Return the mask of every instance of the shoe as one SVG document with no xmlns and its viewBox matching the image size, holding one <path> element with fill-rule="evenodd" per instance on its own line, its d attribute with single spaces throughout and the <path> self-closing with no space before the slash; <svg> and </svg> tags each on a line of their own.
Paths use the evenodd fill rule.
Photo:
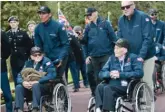
<svg viewBox="0 0 165 112">
<path fill-rule="evenodd" d="M 96 112 L 102 112 L 100 108 L 96 108 Z"/>
<path fill-rule="evenodd" d="M 19 109 L 15 112 L 24 112 L 20 109 Z"/>
<path fill-rule="evenodd" d="M 79 91 L 78 87 L 76 90 L 75 88 L 73 92 L 79 92 Z"/>
</svg>

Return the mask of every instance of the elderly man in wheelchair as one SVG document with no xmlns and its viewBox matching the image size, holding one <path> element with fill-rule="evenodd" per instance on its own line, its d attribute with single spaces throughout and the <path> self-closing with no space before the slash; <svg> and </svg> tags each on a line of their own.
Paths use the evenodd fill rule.
<svg viewBox="0 0 165 112">
<path fill-rule="evenodd" d="M 40 109 L 40 112 L 42 112 L 42 106 L 44 101 L 42 100 L 47 100 L 45 96 L 51 96 L 52 98 L 52 93 L 50 92 L 53 92 L 54 97 L 52 101 L 49 101 L 54 103 L 52 110 L 50 110 L 49 108 L 49 112 L 52 111 L 65 112 L 69 112 L 63 110 L 59 111 L 59 105 L 63 105 L 61 104 L 58 105 L 59 100 L 62 99 L 61 97 L 57 91 L 58 91 L 62 92 L 60 94 L 65 94 L 65 96 L 62 96 L 63 98 L 68 97 L 68 94 L 66 89 L 62 83 L 60 83 L 55 86 L 54 81 L 56 79 L 56 70 L 52 62 L 46 57 L 45 57 L 43 53 L 39 47 L 33 47 L 31 50 L 31 52 L 30 59 L 26 62 L 23 69 L 19 75 L 18 76 L 17 80 L 18 84 L 16 87 L 15 91 L 16 95 L 15 100 L 15 108 L 17 112 L 23 112 L 24 110 L 25 97 L 27 99 L 29 99 L 25 101 L 30 101 L 32 100 L 30 112 L 32 109 L 32 112 L 38 112 Z M 49 90 L 51 89 L 54 88 L 54 90 L 53 91 Z M 67 99 L 69 98 L 63 99 L 67 101 L 69 100 Z M 68 104 L 70 102 L 67 102 L 67 103 Z M 49 106 L 51 105 L 50 103 Z M 67 108 L 69 107 L 64 107 Z M 48 111 L 48 110 L 44 110 L 47 111 Z M 55 109 L 54 107 L 55 105 Z"/>
<path fill-rule="evenodd" d="M 128 44 L 127 40 L 123 39 L 119 39 L 115 44 L 114 55 L 110 56 L 109 60 L 107 62 L 102 69 L 99 74 L 99 77 L 104 80 L 104 81 L 97 86 L 95 99 L 96 105 L 95 104 L 96 112 L 116 112 L 114 111 L 121 112 L 117 110 L 119 108 L 115 108 L 117 100 L 120 96 L 122 96 L 126 95 L 128 86 L 130 86 L 129 83 L 132 79 L 137 79 L 139 83 L 140 80 L 143 76 L 143 63 L 137 60 L 138 57 L 134 54 L 132 54 L 128 52 L 129 48 L 129 44 Z M 139 112 L 141 111 L 136 111 Z"/>
</svg>

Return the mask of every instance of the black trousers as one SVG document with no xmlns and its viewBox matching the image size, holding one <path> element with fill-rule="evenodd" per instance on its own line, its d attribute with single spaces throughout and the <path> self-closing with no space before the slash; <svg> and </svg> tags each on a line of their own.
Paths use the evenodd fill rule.
<svg viewBox="0 0 165 112">
<path fill-rule="evenodd" d="M 102 109 L 102 110 L 115 111 L 115 109 L 116 99 L 120 96 L 122 96 L 126 94 L 127 87 L 121 86 L 116 85 L 118 86 L 112 86 L 108 84 L 102 83 L 98 85 L 96 89 L 96 97 L 95 95 L 96 103 L 96 108 L 98 108 L 98 107 Z"/>
</svg>

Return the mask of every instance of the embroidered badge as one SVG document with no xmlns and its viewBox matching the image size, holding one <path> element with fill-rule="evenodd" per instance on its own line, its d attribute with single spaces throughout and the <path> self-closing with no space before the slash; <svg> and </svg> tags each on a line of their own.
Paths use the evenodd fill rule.
<svg viewBox="0 0 165 112">
<path fill-rule="evenodd" d="M 47 62 L 46 64 L 48 67 L 51 63 L 52 62 Z"/>
<path fill-rule="evenodd" d="M 144 19 L 148 22 L 149 20 L 149 18 Z"/>
</svg>

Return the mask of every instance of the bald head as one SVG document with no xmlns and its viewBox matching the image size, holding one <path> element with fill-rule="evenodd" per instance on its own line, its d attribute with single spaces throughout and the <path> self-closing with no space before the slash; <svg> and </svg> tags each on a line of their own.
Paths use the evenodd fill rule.
<svg viewBox="0 0 165 112">
<path fill-rule="evenodd" d="M 130 16 L 134 13 L 135 5 L 133 1 L 122 1 L 121 4 L 121 8 L 123 12 L 124 15 L 130 17 L 132 17 Z"/>
</svg>

